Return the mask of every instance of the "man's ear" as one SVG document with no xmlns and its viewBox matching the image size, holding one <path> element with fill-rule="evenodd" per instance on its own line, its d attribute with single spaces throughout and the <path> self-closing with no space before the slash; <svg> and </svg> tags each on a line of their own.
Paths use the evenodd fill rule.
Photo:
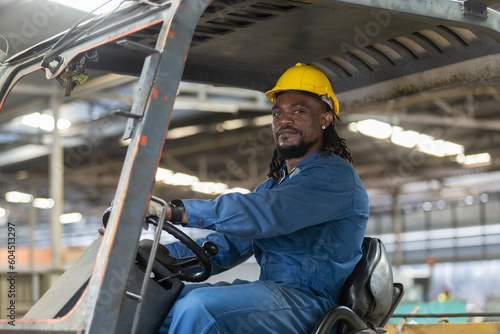
<svg viewBox="0 0 500 334">
<path fill-rule="evenodd" d="M 321 114 L 321 122 L 322 126 L 328 127 L 329 125 L 333 123 L 333 117 L 334 117 L 332 112 L 330 111 L 329 111 Z"/>
</svg>

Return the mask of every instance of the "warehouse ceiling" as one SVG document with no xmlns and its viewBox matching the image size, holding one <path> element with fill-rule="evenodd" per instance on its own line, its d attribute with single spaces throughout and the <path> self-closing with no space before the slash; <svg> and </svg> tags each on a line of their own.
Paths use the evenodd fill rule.
<svg viewBox="0 0 500 334">
<path fill-rule="evenodd" d="M 498 108 L 500 100 L 500 79 L 493 75 L 480 80 L 457 77 L 455 85 L 443 85 L 404 94 L 388 94 L 385 100 L 370 99 L 368 104 L 361 96 L 354 96 L 355 81 L 341 80 L 340 72 L 347 77 L 367 77 L 365 93 L 370 91 L 370 84 L 384 79 L 384 73 L 373 60 L 352 52 L 353 59 L 351 65 L 334 57 L 313 62 L 328 73 L 341 101 L 341 121 L 336 127 L 353 152 L 356 169 L 369 191 L 373 210 L 389 210 L 393 194 L 399 194 L 401 202 L 415 204 L 427 201 L 458 200 L 467 196 L 500 191 L 500 114 Z M 43 72 L 36 72 L 21 79 L 11 92 L 0 115 L 0 192 L 17 191 L 31 193 L 38 197 L 49 197 L 49 159 L 52 131 L 25 125 L 34 113 L 50 115 L 51 106 L 59 105 L 61 118 L 70 122 L 70 127 L 61 130 L 64 148 L 65 212 L 78 211 L 88 215 L 99 215 L 113 198 L 127 149 L 127 142 L 122 139 L 126 123 L 119 111 L 130 110 L 137 88 L 137 77 L 94 71 L 85 85 L 76 87 L 69 97 L 63 97 L 65 88 L 55 81 L 46 81 Z M 186 81 L 181 83 L 160 165 L 175 172 L 196 176 L 201 181 L 224 183 L 230 188 L 239 187 L 251 190 L 265 178 L 274 146 L 270 129 L 270 109 L 272 105 L 260 91 L 190 83 Z M 87 13 L 64 5 L 42 0 L 1 0 L 0 6 L 0 41 L 0 49 L 5 50 L 5 38 L 9 41 L 9 57 L 69 28 Z M 442 25 L 438 35 L 421 30 L 417 37 L 426 43 L 434 38 L 438 41 L 424 50 L 412 45 L 418 57 L 403 58 L 378 44 L 379 50 L 371 49 L 372 54 L 385 55 L 386 66 L 412 61 L 423 68 L 435 58 L 432 52 L 441 53 L 443 58 L 464 61 L 458 51 L 467 48 L 466 58 L 476 56 L 486 47 L 493 58 L 500 49 L 489 37 Z M 212 198 L 216 195 L 194 191 L 188 186 L 165 185 L 159 182 L 155 188 L 155 194 L 165 198 Z M 257 55 L 269 60 L 267 76 L 261 81 L 269 85 L 283 70 L 272 56 L 287 45 L 272 45 L 271 40 L 261 40 L 269 46 L 269 54 Z M 218 55 L 206 53 L 205 62 L 189 66 L 184 78 L 188 81 L 198 71 L 217 76 L 220 83 L 225 80 L 224 73 L 217 74 L 213 63 Z M 206 52 L 204 42 L 210 34 L 224 34 L 219 30 L 201 30 L 194 35 L 193 54 Z M 381 124 L 365 120 L 384 122 L 392 134 L 376 138 L 362 133 Z M 466 156 L 488 153 L 491 160 L 472 164 L 463 163 Z M 491 64 L 491 58 L 482 58 L 468 67 L 477 66 L 479 72 Z M 445 145 L 463 153 L 438 156 Z M 254 81 L 254 77 L 242 69 L 241 78 Z M 262 14 L 275 9 L 262 6 L 256 12 Z M 453 36 L 451 44 L 441 40 L 439 36 Z M 221 58 L 231 54 L 231 50 L 221 50 Z M 412 138 L 414 142 L 406 147 L 400 144 Z M 400 46 L 408 41 L 402 38 L 396 41 Z M 260 81 L 256 80 L 247 86 L 259 86 Z M 303 5 L 315 1 L 295 1 Z M 436 45 L 451 50 L 435 50 Z M 420 138 L 420 147 L 415 145 L 415 138 Z M 204 17 L 205 29 L 210 18 Z M 17 214 L 21 217 L 27 214 L 21 210 Z M 7 205 L 1 197 L 0 207 Z M 274 34 L 285 33 L 285 27 Z"/>
</svg>

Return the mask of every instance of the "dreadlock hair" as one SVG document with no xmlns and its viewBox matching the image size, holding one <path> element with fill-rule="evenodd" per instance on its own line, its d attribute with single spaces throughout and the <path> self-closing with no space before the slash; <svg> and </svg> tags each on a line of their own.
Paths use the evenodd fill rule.
<svg viewBox="0 0 500 334">
<path fill-rule="evenodd" d="M 341 121 L 339 117 L 327 106 L 328 109 L 327 112 L 332 112 L 334 116 L 332 123 L 323 131 L 323 146 L 321 149 L 322 152 L 330 155 L 335 154 L 339 156 L 352 164 L 355 164 L 351 154 L 351 150 L 349 148 L 346 144 L 344 138 L 339 137 L 335 127 L 335 120 Z M 269 170 L 268 177 L 277 180 L 279 179 L 279 172 L 281 168 L 285 165 L 285 159 L 279 156 L 277 149 L 275 147 Z"/>
</svg>

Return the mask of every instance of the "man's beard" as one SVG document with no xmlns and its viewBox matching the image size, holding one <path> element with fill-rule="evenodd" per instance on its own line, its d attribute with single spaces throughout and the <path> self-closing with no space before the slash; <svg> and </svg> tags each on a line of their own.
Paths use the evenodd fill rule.
<svg viewBox="0 0 500 334">
<path fill-rule="evenodd" d="M 308 152 L 311 147 L 315 145 L 317 141 L 312 141 L 308 143 L 307 143 L 301 138 L 299 143 L 297 145 L 287 146 L 289 147 L 284 147 L 277 145 L 276 146 L 277 151 L 279 156 L 280 157 L 286 160 L 291 159 L 304 157 Z"/>
</svg>

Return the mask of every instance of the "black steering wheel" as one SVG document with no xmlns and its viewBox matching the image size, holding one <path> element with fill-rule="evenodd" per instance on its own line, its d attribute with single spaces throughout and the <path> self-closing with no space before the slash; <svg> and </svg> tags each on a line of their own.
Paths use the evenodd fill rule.
<svg viewBox="0 0 500 334">
<path fill-rule="evenodd" d="M 193 252 L 194 256 L 182 258 L 172 258 L 167 248 L 161 244 L 158 245 L 152 271 L 155 275 L 154 280 L 168 288 L 170 288 L 169 278 L 177 277 L 182 280 L 190 282 L 200 282 L 209 278 L 212 272 L 212 265 L 209 257 L 218 254 L 218 248 L 214 243 L 207 241 L 201 246 L 183 232 L 168 222 L 164 222 L 162 229 L 173 236 Z M 146 268 L 153 245 L 153 240 L 142 239 L 139 244 L 136 260 L 139 266 Z M 159 217 L 151 216 L 146 219 L 146 223 L 158 226 Z M 103 215 L 103 223 L 105 228 L 112 208 L 108 208 Z"/>
</svg>

